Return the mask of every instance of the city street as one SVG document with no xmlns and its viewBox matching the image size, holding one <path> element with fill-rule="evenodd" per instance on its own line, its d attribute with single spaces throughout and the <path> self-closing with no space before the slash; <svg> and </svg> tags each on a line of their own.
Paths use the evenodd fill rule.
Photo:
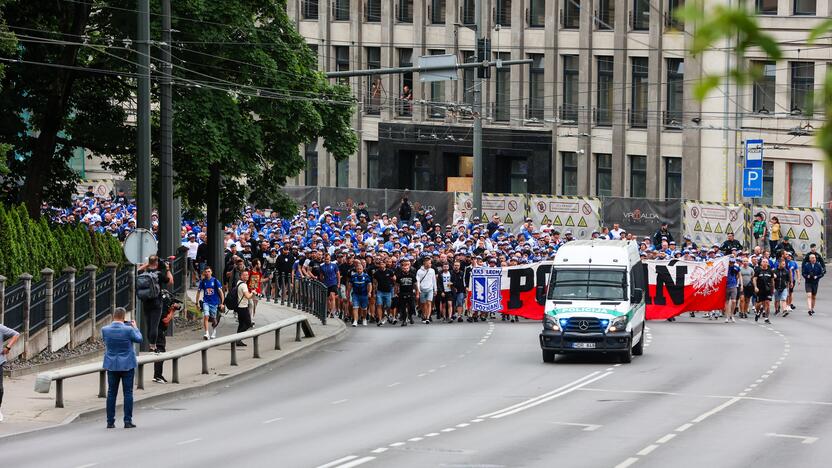
<svg viewBox="0 0 832 468">
<path fill-rule="evenodd" d="M 343 341 L 239 380 L 220 391 L 136 409 L 136 430 L 106 430 L 103 416 L 2 442 L 3 466 L 47 468 L 52 467 L 274 466 L 285 467 L 418 466 L 651 467 L 800 467 L 827 466 L 832 453 L 832 378 L 825 375 L 832 346 L 832 283 L 826 282 L 819 295 L 817 315 L 807 316 L 802 289 L 797 295 L 798 309 L 787 318 L 775 317 L 771 327 L 741 319 L 737 324 L 682 317 L 676 323 L 650 322 L 646 353 L 627 365 L 600 356 L 561 358 L 554 364 L 543 364 L 537 340 L 538 323 L 463 323 L 351 329 Z"/>
</svg>

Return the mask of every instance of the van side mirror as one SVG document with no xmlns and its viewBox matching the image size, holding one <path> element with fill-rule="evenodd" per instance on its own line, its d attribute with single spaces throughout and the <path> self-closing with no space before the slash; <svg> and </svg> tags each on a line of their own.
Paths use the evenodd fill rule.
<svg viewBox="0 0 832 468">
<path fill-rule="evenodd" d="M 631 296 L 630 303 L 633 304 L 637 304 L 642 302 L 643 298 L 643 290 L 639 288 L 635 288 Z"/>
</svg>

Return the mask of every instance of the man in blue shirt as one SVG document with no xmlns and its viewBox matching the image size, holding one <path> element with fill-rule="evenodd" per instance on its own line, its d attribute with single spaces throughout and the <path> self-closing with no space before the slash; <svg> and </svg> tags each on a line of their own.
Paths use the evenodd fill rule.
<svg viewBox="0 0 832 468">
<path fill-rule="evenodd" d="M 200 306 L 204 320 L 204 340 L 212 339 L 216 339 L 216 330 L 219 322 L 218 317 L 218 310 L 223 307 L 224 295 L 220 281 L 212 276 L 212 271 L 210 266 L 203 270 L 202 277 L 199 282 L 196 297 L 196 301 Z M 209 336 L 209 320 L 212 325 L 212 332 Z M 202 297 L 202 302 L 200 305 L 200 297 Z"/>
<path fill-rule="evenodd" d="M 335 317 L 337 310 L 336 305 L 336 301 L 338 293 L 338 288 L 340 281 L 340 274 L 337 262 L 332 261 L 331 253 L 326 253 L 324 256 L 324 262 L 320 265 L 320 270 L 323 277 L 323 282 L 327 289 L 327 310 L 330 317 Z"/>
<path fill-rule="evenodd" d="M 113 323 L 102 328 L 101 332 L 105 345 L 105 351 L 102 368 L 107 371 L 108 385 L 106 408 L 107 428 L 115 428 L 115 407 L 119 384 L 123 385 L 124 409 L 124 428 L 131 428 L 137 427 L 132 423 L 133 397 L 133 383 L 135 370 L 137 362 L 133 344 L 142 342 L 143 337 L 137 328 L 135 321 L 125 322 L 126 310 L 120 306 L 113 313 Z"/>
<path fill-rule="evenodd" d="M 372 288 L 372 279 L 364 271 L 364 264 L 360 261 L 356 261 L 354 270 L 347 285 L 347 295 L 351 298 L 352 304 L 353 327 L 357 327 L 359 318 L 361 318 L 363 325 L 368 326 L 366 315 L 369 304 L 369 298 Z"/>
<path fill-rule="evenodd" d="M 793 254 L 786 252 L 787 267 L 791 274 L 791 285 L 789 289 L 788 300 L 788 305 L 790 310 L 794 310 L 796 308 L 793 302 L 793 294 L 794 288 L 797 284 L 799 277 L 800 268 L 797 262 L 793 258 Z"/>
<path fill-rule="evenodd" d="M 817 260 L 817 256 L 811 252 L 808 256 L 809 257 L 809 261 L 803 264 L 802 273 L 805 283 L 805 288 L 807 295 L 807 304 L 809 308 L 808 312 L 810 316 L 814 315 L 814 309 L 816 301 L 816 297 L 818 289 L 819 281 L 825 274 L 825 270 Z"/>
</svg>

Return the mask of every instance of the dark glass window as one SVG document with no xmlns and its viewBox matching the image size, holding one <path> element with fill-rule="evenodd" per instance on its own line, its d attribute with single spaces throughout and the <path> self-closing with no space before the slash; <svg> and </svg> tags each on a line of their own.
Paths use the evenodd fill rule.
<svg viewBox="0 0 832 468">
<path fill-rule="evenodd" d="M 778 0 L 756 0 L 756 10 L 757 14 L 764 15 L 778 15 Z"/>
<path fill-rule="evenodd" d="M 510 167 L 511 174 L 510 175 L 510 189 L 511 193 L 528 193 L 528 161 L 524 158 L 515 158 L 517 159 L 512 159 Z"/>
<path fill-rule="evenodd" d="M 794 15 L 805 15 L 812 16 L 816 15 L 816 0 L 794 0 Z"/>
<path fill-rule="evenodd" d="M 496 79 L 495 92 L 495 106 L 494 119 L 497 121 L 508 121 L 510 118 L 510 103 L 511 71 L 509 66 L 496 68 L 495 75 Z M 510 60 L 510 53 L 497 53 L 495 57 L 499 60 Z"/>
<path fill-rule="evenodd" d="M 763 192 L 762 196 L 759 200 L 759 203 L 766 205 L 773 204 L 774 173 L 774 161 L 763 161 Z"/>
<path fill-rule="evenodd" d="M 314 186 L 318 185 L 318 152 L 314 143 L 305 144 L 305 159 L 306 163 L 305 176 L 305 184 L 308 186 Z"/>
<path fill-rule="evenodd" d="M 578 29 L 580 20 L 580 0 L 564 0 L 563 7 L 561 11 L 561 26 L 565 29 Z"/>
<path fill-rule="evenodd" d="M 775 62 L 770 62 L 756 61 L 751 64 L 756 70 L 757 76 L 753 85 L 753 111 L 761 113 L 770 113 L 774 112 L 775 106 L 775 101 L 776 67 Z"/>
<path fill-rule="evenodd" d="M 596 161 L 596 196 L 612 196 L 612 154 L 599 154 L 601 153 L 595 155 Z"/>
<path fill-rule="evenodd" d="M 561 195 L 577 195 L 578 171 L 578 166 L 577 153 L 573 152 L 561 152 L 562 172 L 562 184 Z"/>
<path fill-rule="evenodd" d="M 529 26 L 534 27 L 541 27 L 545 26 L 545 0 L 529 0 Z"/>
<path fill-rule="evenodd" d="M 430 87 L 431 97 L 430 95 L 431 104 L 429 107 L 429 115 L 433 118 L 444 118 L 446 106 L 445 105 L 445 81 L 435 81 L 430 83 Z M 436 49 L 428 51 L 430 55 L 442 55 L 446 52 L 443 50 Z"/>
<path fill-rule="evenodd" d="M 399 97 L 397 101 L 397 116 L 409 117 L 412 115 L 413 97 L 412 93 L 413 79 L 413 73 L 405 73 L 398 76 L 399 84 Z M 399 58 L 398 67 L 412 67 L 412 49 L 397 49 Z"/>
<path fill-rule="evenodd" d="M 667 92 L 666 103 L 665 126 L 673 128 L 679 128 L 683 121 L 683 96 L 684 74 L 684 63 L 683 59 L 667 59 Z"/>
<path fill-rule="evenodd" d="M 475 24 L 475 0 L 461 0 L 462 4 L 462 21 L 464 25 L 470 25 Z"/>
<path fill-rule="evenodd" d="M 350 48 L 347 46 L 334 46 L 336 63 L 335 62 L 336 71 L 350 71 Z M 339 78 L 338 80 L 341 84 L 349 86 L 349 78 Z"/>
<path fill-rule="evenodd" d="M 413 19 L 413 0 L 398 0 L 397 8 L 398 8 L 397 16 L 397 20 L 402 23 L 412 23 Z"/>
<path fill-rule="evenodd" d="M 496 23 L 502 26 L 507 27 L 511 26 L 511 0 L 496 0 Z"/>
<path fill-rule="evenodd" d="M 529 107 L 528 118 L 544 119 L 544 97 L 545 93 L 544 78 L 544 54 L 529 54 L 529 58 L 534 61 L 529 67 Z"/>
<path fill-rule="evenodd" d="M 602 30 L 611 30 L 614 28 L 615 20 L 615 6 L 616 0 L 598 0 L 598 9 L 596 21 L 596 28 Z"/>
<path fill-rule="evenodd" d="M 630 155 L 630 196 L 642 198 L 646 197 L 646 156 Z"/>
<path fill-rule="evenodd" d="M 684 22 L 676 16 L 677 12 L 684 7 L 684 0 L 668 0 L 668 11 L 666 14 L 666 19 L 665 23 L 666 27 L 680 31 L 684 29 Z"/>
<path fill-rule="evenodd" d="M 630 125 L 633 127 L 646 127 L 647 123 L 647 119 L 648 81 L 648 59 L 645 57 L 631 57 L 632 64 L 631 103 Z"/>
<path fill-rule="evenodd" d="M 350 0 L 334 0 L 334 19 L 338 21 L 345 21 L 350 19 Z"/>
<path fill-rule="evenodd" d="M 374 141 L 366 141 L 367 157 L 367 171 L 368 177 L 367 186 L 370 188 L 379 188 L 380 170 L 380 166 L 378 142 Z"/>
<path fill-rule="evenodd" d="M 632 30 L 649 30 L 650 10 L 650 0 L 633 0 L 634 4 L 632 14 L 633 15 L 632 22 Z"/>
<path fill-rule="evenodd" d="M 575 122 L 577 122 L 578 116 L 578 81 L 579 75 L 578 60 L 578 56 L 574 55 L 562 55 L 563 67 L 563 99 L 561 116 L 561 120 Z"/>
<path fill-rule="evenodd" d="M 682 190 L 682 160 L 678 157 L 667 157 L 665 160 L 665 199 L 677 199 L 681 198 Z"/>
<path fill-rule="evenodd" d="M 381 102 L 384 88 L 382 80 L 379 75 L 367 76 L 367 92 L 368 92 L 365 110 L 367 114 L 376 115 L 380 113 Z M 379 69 L 381 64 L 380 51 L 380 47 L 366 47 L 367 69 Z"/>
<path fill-rule="evenodd" d="M 614 87 L 613 80 L 613 57 L 609 56 L 599 56 L 597 59 L 597 71 L 598 75 L 597 82 L 597 97 L 596 120 L 596 125 L 601 126 L 610 126 L 612 121 L 612 113 L 613 91 Z"/>
<path fill-rule="evenodd" d="M 444 24 L 446 20 L 446 0 L 431 0 L 430 9 L 430 20 L 432 24 Z"/>
<path fill-rule="evenodd" d="M 336 187 L 349 187 L 349 158 L 338 161 L 336 165 Z"/>
<path fill-rule="evenodd" d="M 301 6 L 303 19 L 318 19 L 318 0 L 302 0 L 302 4 Z"/>
<path fill-rule="evenodd" d="M 381 22 L 381 4 L 382 0 L 366 0 L 366 4 L 365 17 L 367 22 Z"/>
<path fill-rule="evenodd" d="M 812 113 L 813 105 L 814 79 L 814 62 L 791 62 L 791 109 L 793 113 Z"/>
</svg>

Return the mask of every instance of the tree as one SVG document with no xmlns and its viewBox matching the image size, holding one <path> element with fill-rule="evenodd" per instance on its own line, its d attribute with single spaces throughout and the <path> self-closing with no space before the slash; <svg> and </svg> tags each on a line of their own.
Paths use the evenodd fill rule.
<svg viewBox="0 0 832 468">
<path fill-rule="evenodd" d="M 698 0 L 689 3 L 677 13 L 680 19 L 697 23 L 691 53 L 697 55 L 713 47 L 720 41 L 730 38 L 737 38 L 736 50 L 738 54 L 754 49 L 760 49 L 773 60 L 782 58 L 782 51 L 777 41 L 758 26 L 757 20 L 745 6 L 733 7 L 718 5 L 706 11 L 703 0 Z M 824 113 L 826 122 L 816 135 L 817 144 L 825 154 L 828 162 L 832 163 L 832 68 L 826 74 L 825 83 L 819 95 L 815 95 L 815 106 L 820 106 Z M 740 84 L 750 82 L 758 76 L 759 70 L 738 65 L 729 71 L 730 78 Z M 720 76 L 711 75 L 705 77 L 695 90 L 696 97 L 701 100 L 720 84 Z M 832 19 L 827 19 L 814 28 L 806 39 L 808 44 L 812 44 L 826 34 L 832 31 Z"/>
</svg>

